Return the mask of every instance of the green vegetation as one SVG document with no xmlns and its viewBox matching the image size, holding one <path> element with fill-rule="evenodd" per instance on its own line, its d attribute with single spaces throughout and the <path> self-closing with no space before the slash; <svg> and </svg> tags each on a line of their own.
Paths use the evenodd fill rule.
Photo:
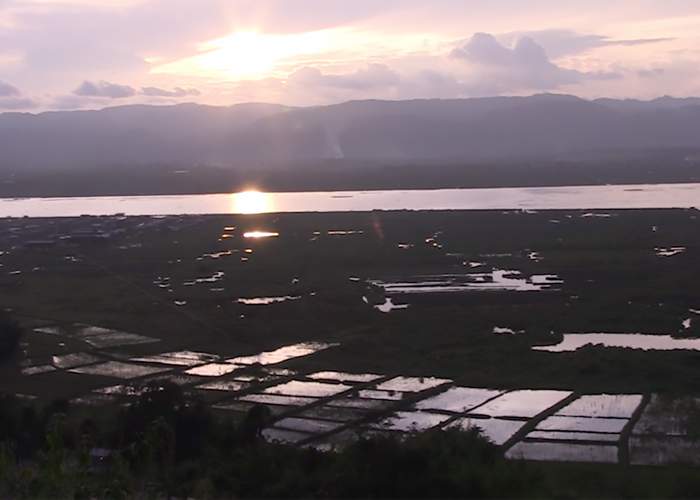
<svg viewBox="0 0 700 500">
<path fill-rule="evenodd" d="M 11 318 L 7 313 L 0 311 L 0 361 L 10 357 L 16 350 L 21 336 L 22 330 L 18 323 Z"/>
</svg>

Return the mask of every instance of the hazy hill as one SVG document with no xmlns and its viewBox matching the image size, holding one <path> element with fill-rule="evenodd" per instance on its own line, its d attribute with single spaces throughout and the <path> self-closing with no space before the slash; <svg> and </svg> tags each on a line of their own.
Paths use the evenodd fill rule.
<svg viewBox="0 0 700 500">
<path fill-rule="evenodd" d="M 601 99 L 592 101 L 561 95 L 539 95 L 530 97 L 505 97 L 449 100 L 359 101 L 320 107 L 294 108 L 265 104 L 249 104 L 221 107 L 186 104 L 171 106 L 124 106 L 95 111 L 51 112 L 34 115 L 14 113 L 0 114 L 0 167 L 3 171 L 69 167 L 132 166 L 158 164 L 229 166 L 287 164 L 338 158 L 367 161 L 483 161 L 529 159 L 566 160 L 625 151 L 636 154 L 651 149 L 700 148 L 700 99 L 675 99 L 666 97 L 650 101 Z"/>
</svg>

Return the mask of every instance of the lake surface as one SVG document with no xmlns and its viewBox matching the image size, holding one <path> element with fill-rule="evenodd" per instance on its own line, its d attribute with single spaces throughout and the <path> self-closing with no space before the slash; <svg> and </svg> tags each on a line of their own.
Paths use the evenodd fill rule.
<svg viewBox="0 0 700 500">
<path fill-rule="evenodd" d="M 312 192 L 267 193 L 254 191 L 228 194 L 50 198 L 0 198 L 0 217 L 67 217 L 85 215 L 110 215 L 121 212 L 126 215 L 235 214 L 301 212 L 337 212 L 383 210 L 515 210 L 685 208 L 700 207 L 700 183 L 680 184 L 620 185 L 518 188 L 415 190 Z"/>
</svg>

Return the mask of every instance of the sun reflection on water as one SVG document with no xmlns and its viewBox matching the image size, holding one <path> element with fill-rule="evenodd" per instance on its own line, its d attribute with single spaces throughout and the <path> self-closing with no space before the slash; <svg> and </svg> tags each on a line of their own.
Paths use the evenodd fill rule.
<svg viewBox="0 0 700 500">
<path fill-rule="evenodd" d="M 273 208 L 272 200 L 269 194 L 253 190 L 251 190 L 232 194 L 232 209 L 233 213 L 244 214 L 258 214 L 271 212 Z"/>
</svg>

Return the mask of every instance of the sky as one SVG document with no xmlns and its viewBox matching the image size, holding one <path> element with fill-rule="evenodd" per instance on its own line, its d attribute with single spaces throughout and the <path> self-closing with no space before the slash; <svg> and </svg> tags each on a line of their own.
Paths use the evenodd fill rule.
<svg viewBox="0 0 700 500">
<path fill-rule="evenodd" d="M 665 95 L 681 97 L 700 95 L 700 0 L 0 0 L 0 112 L 92 109 L 125 104 L 166 104 L 189 102 L 226 106 L 243 102 L 271 102 L 292 105 L 322 105 L 357 99 L 453 98 L 557 92 L 588 98 L 604 97 L 650 99 Z"/>
</svg>

